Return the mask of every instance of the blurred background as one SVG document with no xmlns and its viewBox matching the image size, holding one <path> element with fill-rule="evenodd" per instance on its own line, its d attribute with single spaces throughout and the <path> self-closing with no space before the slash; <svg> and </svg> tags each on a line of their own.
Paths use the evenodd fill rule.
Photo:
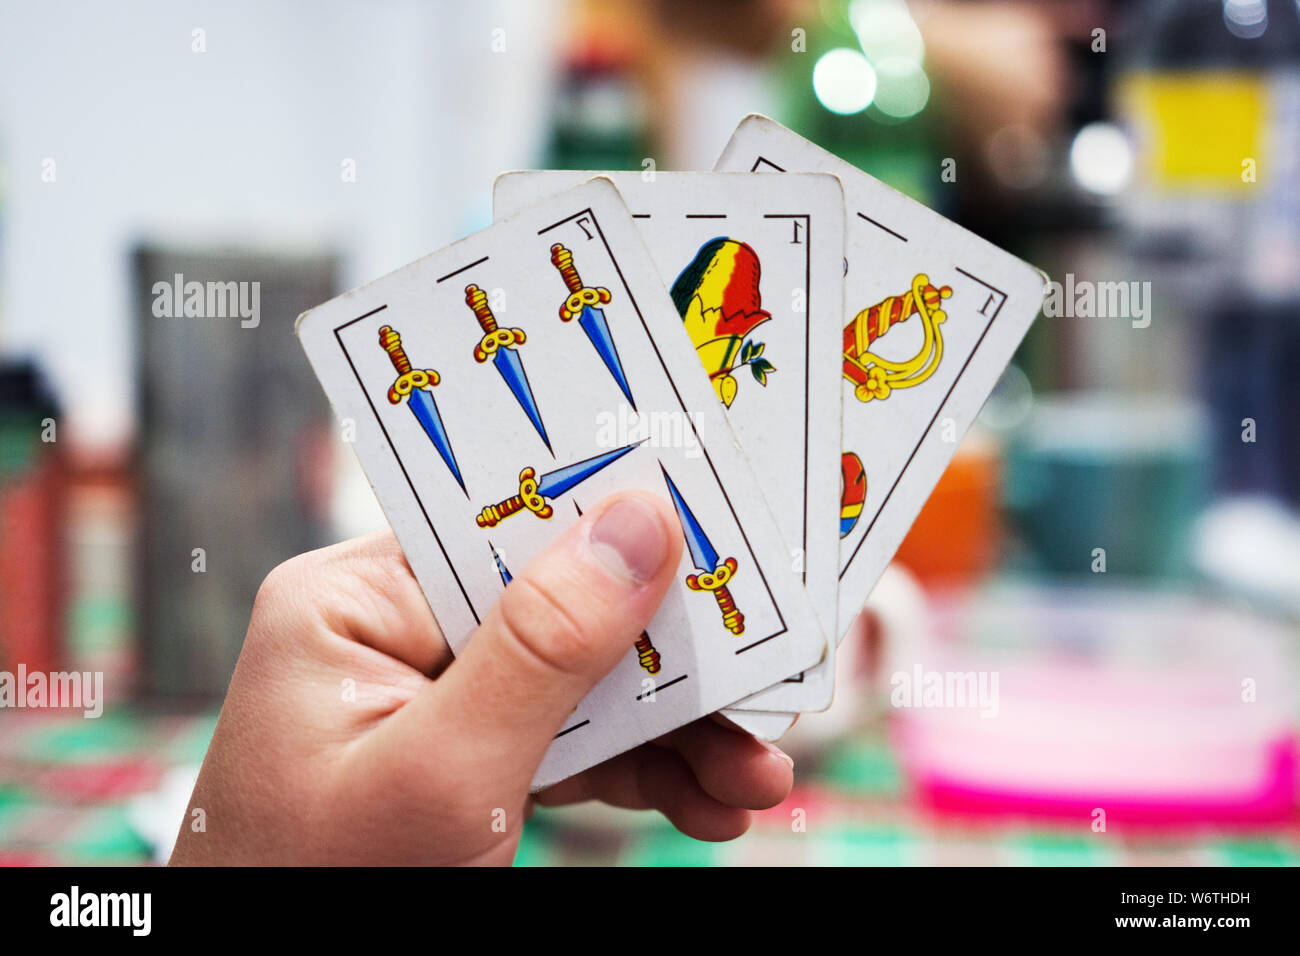
<svg viewBox="0 0 1300 956">
<path fill-rule="evenodd" d="M 0 672 L 102 672 L 105 711 L 0 708 L 0 863 L 144 863 L 166 859 L 264 574 L 291 554 L 385 525 L 362 474 L 337 432 L 291 330 L 297 313 L 490 223 L 493 177 L 515 167 L 710 169 L 742 115 L 762 111 L 1041 268 L 1060 284 L 842 648 L 836 707 L 801 719 L 783 743 L 797 760 L 797 791 L 733 845 L 694 844 L 650 816 L 594 809 L 539 812 L 526 830 L 520 863 L 1294 864 L 1300 860 L 1296 702 L 1300 599 L 1300 42 L 1297 0 L 646 0 L 319 3 L 147 1 L 4 4 L 0 13 Z M 170 317 L 154 286 L 184 281 L 259 283 L 259 319 Z M 994 708 L 904 707 L 901 682 L 933 672 L 981 675 L 996 691 Z"/>
</svg>

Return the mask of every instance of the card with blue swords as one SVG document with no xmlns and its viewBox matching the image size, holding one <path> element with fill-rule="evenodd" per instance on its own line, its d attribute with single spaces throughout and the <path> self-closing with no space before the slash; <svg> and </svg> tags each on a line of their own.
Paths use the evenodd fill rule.
<svg viewBox="0 0 1300 956">
<path fill-rule="evenodd" d="M 521 328 L 499 328 L 491 310 L 486 293 L 474 283 L 465 288 L 465 301 L 475 315 L 484 334 L 474 351 L 475 361 L 481 364 L 491 360 L 550 452 L 551 446 L 517 348 L 525 343 L 526 335 Z"/>
<path fill-rule="evenodd" d="M 558 311 L 563 322 L 570 322 L 575 316 L 603 362 L 635 411 L 636 407 L 603 310 L 598 306 L 610 304 L 611 295 L 608 289 L 601 287 L 588 287 L 584 285 L 575 267 L 572 254 L 565 246 L 557 243 L 551 247 L 551 262 L 559 272 L 570 294 Z"/>
<path fill-rule="evenodd" d="M 691 590 L 711 592 L 720 608 L 725 628 L 737 636 L 744 632 L 744 616 L 736 606 L 727 585 L 737 572 L 738 562 L 733 556 L 720 561 L 718 554 L 661 463 L 661 468 L 684 533 L 685 540 L 694 566 L 700 573 L 687 575 L 685 582 Z"/>
<path fill-rule="evenodd" d="M 395 406 L 405 398 L 409 408 L 432 442 L 462 490 L 468 496 L 448 435 L 432 393 L 432 388 L 440 383 L 440 377 L 435 370 L 413 368 L 396 331 L 386 325 L 379 330 L 379 343 L 388 355 L 399 376 L 387 392 L 388 401 Z"/>
<path fill-rule="evenodd" d="M 512 515 L 525 510 L 530 511 L 543 520 L 552 517 L 553 509 L 547 500 L 560 496 L 637 447 L 642 442 L 637 442 L 552 471 L 538 478 L 533 467 L 525 467 L 519 474 L 519 494 L 493 505 L 487 505 L 475 519 L 479 527 L 491 528 Z"/>
</svg>

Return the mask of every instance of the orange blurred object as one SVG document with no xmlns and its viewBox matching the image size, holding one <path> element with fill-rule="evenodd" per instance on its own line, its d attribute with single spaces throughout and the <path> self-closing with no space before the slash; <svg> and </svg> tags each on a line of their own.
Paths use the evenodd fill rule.
<svg viewBox="0 0 1300 956">
<path fill-rule="evenodd" d="M 901 562 L 926 585 L 960 585 L 969 583 L 991 570 L 998 558 L 1001 536 L 998 512 L 1000 469 L 998 450 L 992 441 L 972 432 L 960 447 L 898 550 L 895 560 Z"/>
</svg>

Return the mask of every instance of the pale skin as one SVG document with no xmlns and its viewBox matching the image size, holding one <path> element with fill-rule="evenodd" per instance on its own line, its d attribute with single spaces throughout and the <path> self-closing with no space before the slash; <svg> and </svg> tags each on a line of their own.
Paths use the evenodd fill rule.
<svg viewBox="0 0 1300 956">
<path fill-rule="evenodd" d="M 294 558 L 272 572 L 258 593 L 242 652 L 171 860 L 172 864 L 510 864 L 531 807 L 599 800 L 615 806 L 660 812 L 682 832 L 702 840 L 730 840 L 746 832 L 754 810 L 772 807 L 788 796 L 794 777 L 788 756 L 717 717 L 696 722 L 530 797 L 529 784 L 551 740 L 584 695 L 631 650 L 675 577 L 682 549 L 681 529 L 667 502 L 647 493 L 629 491 L 602 501 L 517 574 L 458 658 L 454 659 L 392 533 L 375 534 Z"/>
</svg>

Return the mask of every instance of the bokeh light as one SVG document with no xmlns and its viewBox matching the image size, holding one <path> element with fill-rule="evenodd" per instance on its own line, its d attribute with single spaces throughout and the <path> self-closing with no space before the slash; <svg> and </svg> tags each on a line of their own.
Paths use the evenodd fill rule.
<svg viewBox="0 0 1300 956">
<path fill-rule="evenodd" d="M 919 64 L 924 54 L 924 43 L 919 29 L 914 21 L 904 0 L 851 0 L 848 16 L 864 52 L 871 62 L 878 63 L 890 57 L 899 57 L 911 60 Z"/>
<path fill-rule="evenodd" d="M 1085 189 L 1098 194 L 1110 195 L 1120 192 L 1129 182 L 1133 166 L 1132 150 L 1125 134 L 1115 125 L 1105 122 L 1093 122 L 1080 129 L 1073 140 L 1070 150 L 1070 171 L 1077 183 Z"/>
<path fill-rule="evenodd" d="M 1261 36 L 1266 30 L 1268 25 L 1267 4 L 1264 0 L 1224 0 L 1223 9 L 1224 22 L 1229 32 L 1239 37 L 1251 39 Z"/>
<path fill-rule="evenodd" d="M 825 53 L 818 60 L 813 69 L 813 87 L 818 100 L 830 111 L 844 115 L 859 113 L 872 103 L 877 87 L 876 72 L 863 54 L 859 51 L 846 48 L 836 48 Z"/>
<path fill-rule="evenodd" d="M 888 116 L 898 119 L 906 119 L 919 113 L 927 104 L 930 93 L 930 82 L 925 72 L 917 61 L 904 57 L 889 57 L 876 64 L 878 85 L 874 101 L 876 108 Z"/>
</svg>

